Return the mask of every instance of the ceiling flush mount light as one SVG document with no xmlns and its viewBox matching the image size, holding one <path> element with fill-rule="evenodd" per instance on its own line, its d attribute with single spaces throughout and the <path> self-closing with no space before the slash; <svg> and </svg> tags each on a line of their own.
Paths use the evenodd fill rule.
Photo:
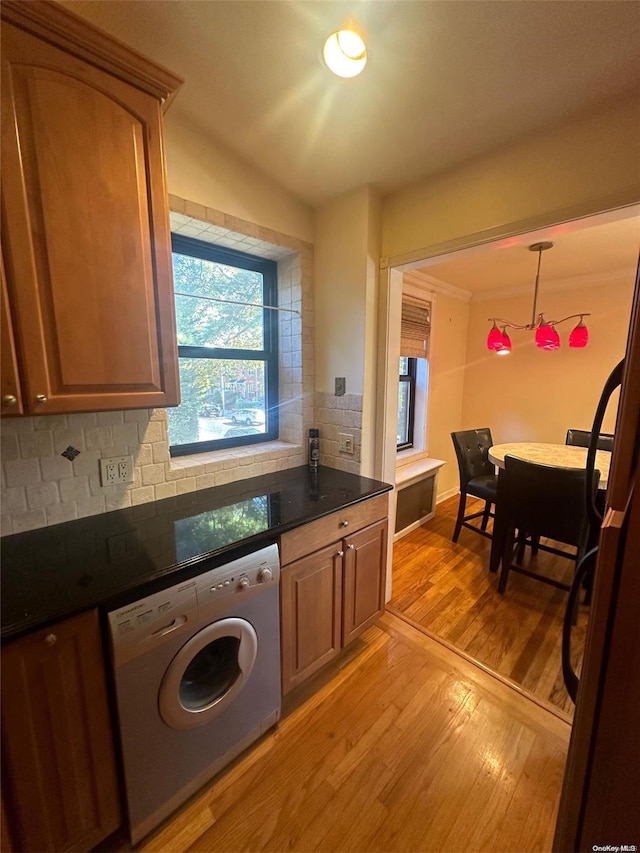
<svg viewBox="0 0 640 853">
<path fill-rule="evenodd" d="M 519 325 L 503 318 L 488 318 L 493 324 L 487 339 L 487 348 L 501 355 L 508 354 L 511 350 L 511 341 L 506 331 L 507 327 L 519 330 L 535 331 L 535 342 L 537 347 L 548 351 L 560 349 L 560 337 L 555 327 L 567 320 L 579 318 L 579 322 L 572 331 L 569 337 L 569 346 L 573 348 L 584 348 L 588 341 L 588 330 L 582 319 L 590 313 L 582 313 L 570 315 L 560 320 L 546 320 L 542 313 L 536 315 L 540 276 L 541 257 L 543 252 L 553 247 L 553 242 L 539 242 L 528 247 L 530 251 L 538 252 L 538 262 L 535 283 L 531 323 Z"/>
<path fill-rule="evenodd" d="M 366 47 L 361 37 L 353 31 L 345 29 L 333 33 L 325 42 L 323 52 L 324 59 L 329 69 L 338 76 L 345 78 L 355 77 L 364 69 L 367 60 Z"/>
</svg>

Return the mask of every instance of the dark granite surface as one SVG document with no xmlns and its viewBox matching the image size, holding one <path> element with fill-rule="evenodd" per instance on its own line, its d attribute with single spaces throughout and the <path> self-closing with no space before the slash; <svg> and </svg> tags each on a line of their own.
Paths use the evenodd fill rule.
<svg viewBox="0 0 640 853">
<path fill-rule="evenodd" d="M 183 580 L 271 542 L 285 532 L 336 510 L 392 489 L 385 483 L 322 467 L 314 475 L 304 466 L 79 520 L 6 537 L 1 540 L 1 614 L 3 639 L 14 637 L 99 605 L 115 606 Z"/>
</svg>

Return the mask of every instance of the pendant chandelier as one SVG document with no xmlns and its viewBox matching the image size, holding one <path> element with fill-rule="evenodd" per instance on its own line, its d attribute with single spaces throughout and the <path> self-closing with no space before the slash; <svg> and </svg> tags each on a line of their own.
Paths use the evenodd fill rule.
<svg viewBox="0 0 640 853">
<path fill-rule="evenodd" d="M 533 244 L 528 247 L 530 251 L 539 253 L 535 284 L 531 322 L 524 325 L 516 324 L 503 318 L 488 318 L 493 324 L 487 339 L 487 348 L 501 355 L 511 353 L 512 346 L 510 338 L 507 332 L 507 328 L 522 330 L 535 331 L 535 342 L 537 347 L 547 351 L 560 349 L 560 337 L 555 327 L 561 323 L 571 319 L 580 318 L 578 323 L 571 332 L 569 338 L 569 346 L 573 348 L 584 348 L 588 342 L 588 330 L 582 319 L 590 313 L 573 314 L 559 320 L 547 320 L 542 313 L 536 315 L 542 252 L 554 247 L 552 242 L 542 242 Z"/>
</svg>

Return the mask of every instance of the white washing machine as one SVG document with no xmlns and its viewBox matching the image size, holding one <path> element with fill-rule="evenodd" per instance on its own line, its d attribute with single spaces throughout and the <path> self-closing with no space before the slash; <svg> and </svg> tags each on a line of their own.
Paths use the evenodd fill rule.
<svg viewBox="0 0 640 853">
<path fill-rule="evenodd" d="M 108 613 L 112 647 L 114 674 L 131 839 L 134 845 L 216 773 L 279 719 L 281 705 L 279 619 L 279 562 L 277 546 L 273 545 Z"/>
</svg>

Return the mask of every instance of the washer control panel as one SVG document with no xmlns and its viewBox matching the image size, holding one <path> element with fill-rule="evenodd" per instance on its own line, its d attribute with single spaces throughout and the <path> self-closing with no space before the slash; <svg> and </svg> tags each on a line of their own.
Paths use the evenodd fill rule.
<svg viewBox="0 0 640 853">
<path fill-rule="evenodd" d="M 274 544 L 204 573 L 194 578 L 110 612 L 108 617 L 115 663 L 120 664 L 147 650 L 154 642 L 160 642 L 188 623 L 207 618 L 208 611 L 213 610 L 221 600 L 234 595 L 251 595 L 266 587 L 278 583 L 280 572 L 278 546 Z"/>
</svg>

